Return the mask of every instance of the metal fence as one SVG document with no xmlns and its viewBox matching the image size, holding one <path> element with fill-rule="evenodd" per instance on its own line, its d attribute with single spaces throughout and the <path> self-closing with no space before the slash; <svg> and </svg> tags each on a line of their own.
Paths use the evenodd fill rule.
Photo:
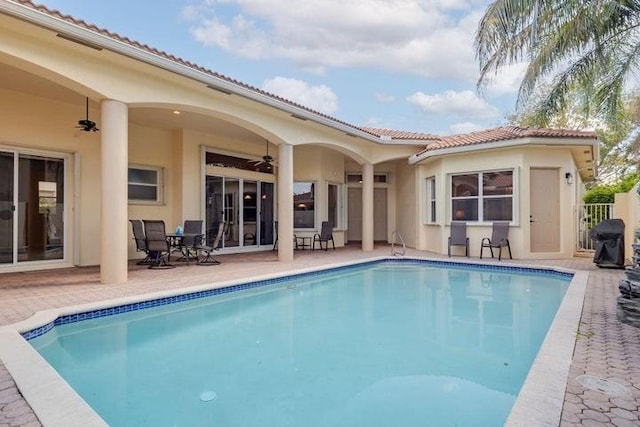
<svg viewBox="0 0 640 427">
<path fill-rule="evenodd" d="M 577 250 L 579 252 L 593 252 L 595 249 L 593 240 L 590 237 L 590 232 L 592 228 L 603 220 L 614 218 L 614 203 L 601 203 L 599 204 L 578 204 L 576 210 L 576 228 L 577 234 L 576 238 Z"/>
</svg>

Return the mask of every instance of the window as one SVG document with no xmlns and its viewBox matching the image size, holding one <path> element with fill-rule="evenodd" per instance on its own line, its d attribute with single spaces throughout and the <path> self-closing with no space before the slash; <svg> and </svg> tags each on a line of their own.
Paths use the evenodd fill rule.
<svg viewBox="0 0 640 427">
<path fill-rule="evenodd" d="M 430 177 L 425 180 L 426 186 L 425 185 L 426 193 L 426 214 L 424 218 L 426 223 L 435 223 L 437 219 L 436 212 L 436 182 L 435 177 Z"/>
<path fill-rule="evenodd" d="M 513 220 L 513 170 L 505 171 L 486 172 L 456 175 L 451 176 L 451 204 L 452 220 L 479 221 Z"/>
<path fill-rule="evenodd" d="M 389 177 L 388 173 L 374 173 L 373 180 L 374 183 L 389 183 Z M 347 173 L 347 183 L 362 183 L 362 174 L 358 173 Z"/>
<path fill-rule="evenodd" d="M 329 183 L 327 189 L 328 221 L 332 223 L 335 228 L 342 228 L 342 222 L 341 215 L 343 203 L 343 184 L 333 184 Z"/>
<path fill-rule="evenodd" d="M 139 167 L 129 167 L 128 172 L 128 198 L 130 202 L 157 203 L 161 203 L 161 168 Z"/>
<path fill-rule="evenodd" d="M 315 185 L 313 182 L 295 182 L 293 187 L 294 219 L 294 228 L 315 228 L 315 193 L 314 189 Z"/>
</svg>

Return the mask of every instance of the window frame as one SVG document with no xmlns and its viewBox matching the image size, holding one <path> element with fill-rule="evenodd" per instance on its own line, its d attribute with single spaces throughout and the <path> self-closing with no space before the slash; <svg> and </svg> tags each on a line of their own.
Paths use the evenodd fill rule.
<svg viewBox="0 0 640 427">
<path fill-rule="evenodd" d="M 391 174 L 388 172 L 374 172 L 373 181 L 374 184 L 390 184 Z M 348 184 L 362 184 L 362 172 L 346 172 L 345 182 Z"/>
<path fill-rule="evenodd" d="M 517 207 L 517 191 L 518 186 L 517 175 L 517 168 L 503 168 L 505 169 L 485 170 L 470 172 L 462 172 L 450 173 L 448 176 L 448 204 L 450 221 L 456 220 L 453 206 L 455 200 L 470 200 L 474 201 L 477 212 L 478 218 L 474 220 L 464 219 L 465 222 L 479 224 L 486 223 L 490 223 L 498 220 L 485 219 L 484 204 L 484 200 L 511 198 L 511 218 L 507 220 L 512 225 L 516 225 L 518 216 Z M 484 195 L 484 174 L 511 172 L 511 194 L 489 195 Z M 475 175 L 477 179 L 477 195 L 461 196 L 454 196 L 452 187 L 454 176 Z"/>
<path fill-rule="evenodd" d="M 161 167 L 130 164 L 127 169 L 128 175 L 127 183 L 128 195 L 128 204 L 149 205 L 158 205 L 162 204 L 164 199 L 163 194 L 164 193 L 163 189 L 164 169 Z M 129 185 L 147 186 L 156 188 L 156 196 L 155 200 L 147 199 L 137 199 L 129 197 Z M 129 172 L 133 169 L 135 170 L 152 171 L 156 173 L 156 180 L 155 184 L 139 183 L 129 181 Z"/>
<path fill-rule="evenodd" d="M 345 220 L 344 217 L 345 196 L 346 192 L 344 183 L 333 182 L 331 181 L 327 181 L 326 191 L 327 207 L 327 220 L 330 221 L 331 217 L 330 213 L 331 206 L 329 202 L 330 192 L 330 187 L 332 186 L 336 188 L 336 195 L 335 218 L 336 220 L 334 224 L 333 223 L 334 229 L 342 230 L 344 227 Z"/>
<path fill-rule="evenodd" d="M 293 181 L 293 198 L 292 202 L 293 204 L 294 222 L 293 226 L 295 230 L 315 230 L 316 228 L 317 218 L 316 220 L 317 212 L 316 206 L 317 204 L 317 182 L 309 180 L 303 180 L 299 181 Z M 302 227 L 297 224 L 297 213 L 302 209 L 297 209 L 299 204 L 302 202 L 296 202 L 296 185 L 300 185 L 302 184 L 308 184 L 310 187 L 311 199 L 310 199 L 313 203 L 313 208 L 311 209 L 305 208 L 304 211 L 312 211 L 312 214 L 306 216 L 312 217 L 314 221 L 310 225 L 305 223 Z"/>
<path fill-rule="evenodd" d="M 424 194 L 425 200 L 424 209 L 423 224 L 436 224 L 438 219 L 437 210 L 437 182 L 435 176 L 431 176 L 424 179 Z"/>
</svg>

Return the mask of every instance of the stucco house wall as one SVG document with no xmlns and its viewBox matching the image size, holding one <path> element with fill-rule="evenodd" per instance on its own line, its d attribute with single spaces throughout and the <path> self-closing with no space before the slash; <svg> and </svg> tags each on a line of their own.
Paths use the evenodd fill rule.
<svg viewBox="0 0 640 427">
<path fill-rule="evenodd" d="M 417 175 L 423 187 L 425 178 L 435 177 L 438 197 L 437 218 L 435 224 L 424 223 L 425 211 L 428 202 L 425 191 L 419 191 L 421 213 L 416 216 L 422 221 L 419 243 L 421 249 L 447 253 L 450 222 L 452 222 L 450 178 L 451 174 L 459 174 L 501 170 L 513 170 L 514 195 L 513 193 L 514 215 L 510 225 L 509 239 L 514 258 L 572 257 L 575 245 L 573 212 L 575 205 L 575 184 L 568 186 L 562 178 L 558 183 L 559 190 L 561 243 L 560 251 L 552 253 L 535 253 L 530 250 L 530 174 L 531 168 L 539 167 L 558 170 L 560 176 L 564 176 L 564 171 L 575 173 L 575 164 L 570 150 L 566 148 L 547 147 L 541 145 L 530 147 L 514 147 L 446 155 L 440 158 L 432 159 L 421 167 Z M 468 221 L 467 226 L 467 234 L 470 240 L 470 256 L 480 256 L 480 240 L 491 235 L 491 222 L 480 222 Z"/>
</svg>

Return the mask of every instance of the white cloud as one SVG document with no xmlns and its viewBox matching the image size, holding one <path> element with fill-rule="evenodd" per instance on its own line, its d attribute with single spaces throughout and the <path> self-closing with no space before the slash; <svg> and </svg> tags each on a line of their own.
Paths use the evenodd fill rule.
<svg viewBox="0 0 640 427">
<path fill-rule="evenodd" d="M 308 0 L 296 2 L 281 0 L 199 0 L 202 2 L 185 7 L 181 17 L 192 22 L 191 33 L 196 40 L 206 46 L 216 47 L 241 57 L 256 59 L 290 59 L 298 68 L 321 73 L 330 67 L 374 67 L 387 71 L 415 74 L 427 77 L 476 79 L 477 71 L 473 50 L 474 31 L 481 14 L 469 4 L 475 0 Z"/>
<path fill-rule="evenodd" d="M 466 118 L 480 120 L 489 119 L 497 117 L 499 113 L 498 109 L 492 106 L 482 99 L 477 96 L 475 92 L 468 90 L 458 92 L 451 90 L 433 95 L 428 95 L 421 92 L 416 92 L 408 97 L 407 101 L 427 113 L 442 115 L 449 115 L 462 118 Z"/>
<path fill-rule="evenodd" d="M 518 63 L 520 64 L 509 65 L 502 68 L 498 75 L 492 77 L 486 88 L 486 91 L 488 95 L 496 96 L 508 94 L 514 94 L 518 92 L 521 83 L 524 76 L 527 64 L 525 63 Z"/>
<path fill-rule="evenodd" d="M 338 110 L 338 97 L 327 85 L 311 86 L 306 82 L 300 80 L 282 77 L 276 77 L 264 81 L 262 87 L 263 90 L 300 104 L 308 108 L 330 115 L 335 114 Z"/>
<path fill-rule="evenodd" d="M 449 129 L 451 134 L 463 134 L 482 130 L 486 129 L 486 126 L 479 125 L 475 123 L 471 122 L 463 122 L 459 123 L 456 123 L 450 126 Z"/>
</svg>

